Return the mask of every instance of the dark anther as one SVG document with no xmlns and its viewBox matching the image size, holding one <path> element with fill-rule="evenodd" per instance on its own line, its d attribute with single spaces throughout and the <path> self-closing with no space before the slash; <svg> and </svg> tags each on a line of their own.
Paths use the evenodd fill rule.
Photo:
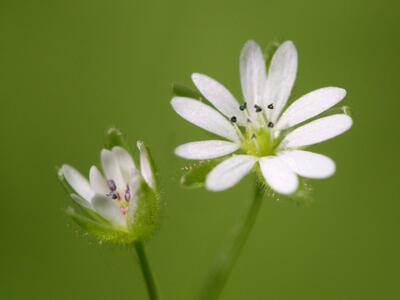
<svg viewBox="0 0 400 300">
<path fill-rule="evenodd" d="M 232 123 L 236 123 L 237 122 L 237 118 L 234 116 L 232 117 L 230 118 L 232 119 L 230 119 Z"/>
<path fill-rule="evenodd" d="M 274 123 L 270 122 L 266 125 L 270 128 L 273 128 L 274 127 Z"/>
<path fill-rule="evenodd" d="M 257 136 L 253 133 L 251 137 L 253 139 L 257 138 L 255 137 Z"/>
<path fill-rule="evenodd" d="M 108 187 L 111 191 L 115 191 L 116 189 L 117 188 L 115 183 L 114 180 L 107 180 L 107 183 Z"/>
<path fill-rule="evenodd" d="M 131 198 L 131 194 L 129 185 L 127 185 L 125 192 L 124 197 L 127 202 L 129 202 Z"/>
<path fill-rule="evenodd" d="M 247 122 L 250 123 L 251 123 L 251 121 L 248 117 L 247 119 Z"/>
<path fill-rule="evenodd" d="M 113 193 L 111 196 L 113 197 L 111 198 L 115 200 L 118 199 L 118 194 L 116 193 Z"/>
<path fill-rule="evenodd" d="M 127 202 L 129 202 L 131 198 L 131 194 L 130 191 L 126 191 L 124 197 Z"/>
<path fill-rule="evenodd" d="M 274 105 L 272 103 L 267 106 L 269 110 L 270 108 L 271 110 L 274 109 Z"/>
<path fill-rule="evenodd" d="M 262 111 L 262 108 L 260 106 L 256 105 L 254 105 L 255 110 L 257 113 Z"/>
<path fill-rule="evenodd" d="M 239 108 L 242 112 L 243 111 L 247 108 L 247 104 L 245 101 L 243 104 L 239 106 Z"/>
</svg>

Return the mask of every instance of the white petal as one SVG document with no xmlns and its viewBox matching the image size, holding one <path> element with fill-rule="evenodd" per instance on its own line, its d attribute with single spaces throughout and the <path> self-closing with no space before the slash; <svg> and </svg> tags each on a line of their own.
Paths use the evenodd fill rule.
<svg viewBox="0 0 400 300">
<path fill-rule="evenodd" d="M 79 205 L 89 209 L 93 209 L 91 203 L 85 199 L 80 196 L 76 194 L 71 194 L 70 197 Z"/>
<path fill-rule="evenodd" d="M 96 166 L 92 166 L 90 170 L 89 179 L 90 185 L 92 189 L 95 193 L 102 194 L 106 194 L 110 192 L 105 179 Z"/>
<path fill-rule="evenodd" d="M 114 180 L 118 190 L 122 191 L 125 187 L 125 182 L 122 176 L 120 168 L 117 160 L 113 152 L 109 151 L 110 150 L 103 149 L 101 152 L 101 161 L 103 168 L 104 173 L 107 180 Z"/>
<path fill-rule="evenodd" d="M 144 179 L 149 186 L 154 189 L 156 186 L 155 177 L 153 167 L 148 153 L 146 147 L 143 142 L 139 141 L 138 140 L 137 145 L 137 146 L 140 152 L 140 165 L 141 173 Z"/>
<path fill-rule="evenodd" d="M 206 189 L 213 191 L 221 191 L 229 188 L 233 186 L 241 180 L 244 176 L 248 174 L 253 167 L 256 162 L 258 158 L 253 156 L 245 155 L 237 155 L 225 160 L 214 168 L 207 176 L 206 181 Z"/>
<path fill-rule="evenodd" d="M 294 45 L 291 41 L 286 41 L 277 49 L 272 58 L 268 72 L 265 90 L 265 100 L 264 107 L 270 104 L 274 104 L 274 109 L 269 111 L 271 121 L 275 123 L 282 109 L 285 105 L 289 97 L 296 77 L 297 69 L 297 51 Z"/>
<path fill-rule="evenodd" d="M 112 148 L 112 150 L 117 161 L 123 176 L 126 182 L 128 182 L 137 172 L 137 170 L 134 162 L 131 155 L 130 155 L 128 151 L 121 147 L 117 146 L 116 146 Z"/>
<path fill-rule="evenodd" d="M 296 174 L 290 169 L 288 165 L 283 162 L 279 157 L 269 156 L 260 159 L 260 165 L 262 173 L 269 186 L 275 191 L 281 194 L 291 194 L 297 190 L 298 184 L 298 179 Z"/>
<path fill-rule="evenodd" d="M 126 218 L 125 218 L 120 210 L 119 206 L 111 199 L 103 195 L 98 194 L 97 193 L 93 199 L 92 204 L 94 208 L 99 214 L 112 223 L 122 226 L 126 226 Z"/>
<path fill-rule="evenodd" d="M 293 148 L 311 145 L 330 139 L 336 136 L 341 134 L 349 129 L 352 125 L 352 120 L 349 116 L 342 114 L 337 114 L 315 120 L 307 124 L 295 129 L 286 136 L 281 143 L 280 148 L 282 149 L 289 148 Z"/>
<path fill-rule="evenodd" d="M 297 174 L 304 177 L 317 179 L 320 178 L 326 178 L 334 174 L 335 170 L 335 164 L 333 160 L 326 156 L 319 154 L 307 151 L 294 150 L 292 151 L 285 151 L 279 154 L 279 159 L 280 158 Z"/>
<path fill-rule="evenodd" d="M 62 173 L 64 177 L 70 186 L 82 197 L 86 200 L 90 202 L 94 194 L 93 190 L 91 188 L 87 179 L 81 175 L 81 173 L 71 166 L 67 165 L 63 165 L 62 168 Z"/>
<path fill-rule="evenodd" d="M 315 116 L 321 113 L 340 102 L 345 96 L 346 92 L 344 89 L 335 87 L 326 87 L 311 92 L 301 97 L 292 104 L 286 110 L 282 115 L 275 127 L 278 130 L 289 128 Z"/>
<path fill-rule="evenodd" d="M 254 104 L 264 104 L 261 101 L 264 95 L 264 89 L 266 82 L 266 70 L 264 58 L 261 50 L 259 46 L 256 42 L 252 41 L 247 41 L 244 46 L 241 52 L 240 59 L 240 72 L 241 84 L 244 97 L 250 108 L 252 108 Z M 250 113 L 254 110 L 250 109 Z"/>
<path fill-rule="evenodd" d="M 228 120 L 215 110 L 209 106 L 198 101 L 193 99 L 182 97 L 174 97 L 171 102 L 172 106 L 177 113 L 182 117 L 188 121 L 208 131 L 233 141 L 238 141 L 239 138 L 232 124 Z"/>
<path fill-rule="evenodd" d="M 239 124 L 246 124 L 246 118 L 244 112 L 239 109 L 239 104 L 232 94 L 221 84 L 215 80 L 207 76 L 202 74 L 194 73 L 192 75 L 192 79 L 197 88 L 207 100 L 211 103 L 222 113 L 229 119 L 234 116 L 236 117 Z"/>
<path fill-rule="evenodd" d="M 181 157 L 188 159 L 197 160 L 210 159 L 220 157 L 231 153 L 235 151 L 239 148 L 239 145 L 231 142 L 216 140 L 210 140 L 208 141 L 203 141 L 187 143 L 179 146 L 175 149 L 175 154 Z"/>
</svg>

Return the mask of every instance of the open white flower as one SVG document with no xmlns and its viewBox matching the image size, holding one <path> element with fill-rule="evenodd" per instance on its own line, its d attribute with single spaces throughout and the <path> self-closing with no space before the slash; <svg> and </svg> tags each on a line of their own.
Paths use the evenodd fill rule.
<svg viewBox="0 0 400 300">
<path fill-rule="evenodd" d="M 140 153 L 140 171 L 136 166 L 134 161 L 128 151 L 118 145 L 109 150 L 105 149 L 101 150 L 101 162 L 104 176 L 96 166 L 91 166 L 88 180 L 73 167 L 65 164 L 60 170 L 60 177 L 65 179 L 69 186 L 73 191 L 71 197 L 86 214 L 79 214 L 73 213 L 73 217 L 81 226 L 83 222 L 86 228 L 92 228 L 92 233 L 102 232 L 100 238 L 105 239 L 116 239 L 122 242 L 129 242 L 138 238 L 144 232 L 136 232 L 135 227 L 138 222 L 142 222 L 139 227 L 145 227 L 144 223 L 149 220 L 138 220 L 147 213 L 139 210 L 143 207 L 149 208 L 149 202 L 141 206 L 140 200 L 149 201 L 149 195 L 154 198 L 156 186 L 152 163 L 146 148 L 142 142 L 137 143 Z M 150 215 L 155 212 L 149 212 Z"/>
<path fill-rule="evenodd" d="M 174 97 L 171 102 L 173 108 L 181 117 L 203 129 L 204 129 L 225 139 L 191 142 L 177 147 L 175 152 L 178 156 L 192 160 L 208 160 L 226 156 L 226 159 L 211 170 L 206 179 L 205 185 L 208 190 L 217 191 L 228 189 L 237 183 L 258 164 L 265 181 L 275 191 L 282 194 L 293 194 L 299 186 L 298 176 L 309 178 L 327 178 L 335 172 L 335 163 L 329 158 L 320 154 L 302 150 L 304 147 L 325 141 L 343 133 L 352 126 L 352 120 L 348 115 L 340 113 L 320 118 L 306 124 L 302 123 L 313 118 L 335 105 L 345 97 L 346 90 L 336 87 L 327 87 L 314 90 L 296 100 L 282 113 L 289 97 L 295 80 L 297 69 L 297 50 L 291 41 L 283 42 L 272 57 L 267 73 L 265 60 L 259 45 L 253 41 L 248 41 L 244 46 L 240 58 L 240 77 L 244 101 L 241 105 L 224 86 L 208 76 L 196 73 L 192 75 L 192 80 L 200 92 L 215 108 L 194 99 L 183 97 Z"/>
</svg>

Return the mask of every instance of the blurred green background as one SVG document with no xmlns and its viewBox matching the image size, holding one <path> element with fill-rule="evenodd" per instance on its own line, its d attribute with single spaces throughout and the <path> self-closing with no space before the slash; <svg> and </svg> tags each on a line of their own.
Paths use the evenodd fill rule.
<svg viewBox="0 0 400 300">
<path fill-rule="evenodd" d="M 335 158 L 338 167 L 336 175 L 327 180 L 313 182 L 315 202 L 309 208 L 273 201 L 265 201 L 253 232 L 231 277 L 221 299 L 400 299 L 400 234 L 399 169 L 399 97 L 400 9 L 398 1 L 344 1 L 143 1 L 67 0 L 13 1 L 1 0 L 0 5 L 0 76 L 1 192 L 0 299 L 146 299 L 144 284 L 132 253 L 124 248 L 99 245 L 84 235 L 62 212 L 69 200 L 56 180 L 54 166 L 69 162 L 87 175 L 91 163 L 98 163 L 104 130 L 113 124 L 129 134 L 130 140 L 143 139 L 150 145 L 162 176 L 162 196 L 166 203 L 161 227 L 148 244 L 149 256 L 165 300 L 193 299 L 197 295 L 215 255 L 231 227 L 242 215 L 252 193 L 249 179 L 227 192 L 211 193 L 201 190 L 182 190 L 178 185 L 180 170 L 186 162 L 173 156 L 173 149 L 177 144 L 202 138 L 205 134 L 180 118 L 170 109 L 171 83 L 178 82 L 190 85 L 191 72 L 202 72 L 222 81 L 240 99 L 238 60 L 241 47 L 248 38 L 265 45 L 272 40 L 293 39 L 299 51 L 299 73 L 294 98 L 315 88 L 331 85 L 345 87 L 349 93 L 343 104 L 353 107 L 355 124 L 351 131 L 336 139 L 312 148 Z"/>
</svg>

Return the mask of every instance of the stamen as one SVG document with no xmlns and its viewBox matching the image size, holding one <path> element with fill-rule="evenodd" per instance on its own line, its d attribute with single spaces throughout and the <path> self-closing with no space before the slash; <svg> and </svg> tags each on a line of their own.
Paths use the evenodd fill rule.
<svg viewBox="0 0 400 300">
<path fill-rule="evenodd" d="M 274 105 L 272 103 L 268 105 L 267 108 L 272 110 L 273 108 L 274 110 Z"/>
<path fill-rule="evenodd" d="M 251 119 L 248 111 L 246 108 L 247 108 L 247 104 L 245 102 L 244 106 L 245 104 L 245 109 L 243 110 L 246 118 L 247 119 L 247 123 L 251 123 Z"/>
<path fill-rule="evenodd" d="M 238 135 L 241 140 L 244 140 L 244 137 L 239 127 L 238 127 L 237 123 L 233 122 L 233 125 Z"/>
<path fill-rule="evenodd" d="M 115 192 L 111 194 L 112 199 L 115 200 L 120 200 L 121 198 L 119 193 L 117 192 Z"/>
<path fill-rule="evenodd" d="M 129 185 L 127 185 L 124 196 L 125 201 L 129 202 L 131 198 L 131 194 L 130 190 Z"/>
<path fill-rule="evenodd" d="M 243 111 L 247 108 L 247 104 L 245 101 L 243 104 L 239 106 L 239 108 L 242 112 Z"/>
<path fill-rule="evenodd" d="M 232 123 L 236 123 L 237 122 L 237 118 L 234 116 L 232 116 L 230 120 Z"/>
<path fill-rule="evenodd" d="M 274 123 L 270 122 L 269 122 L 267 126 L 270 128 L 273 128 L 274 127 Z"/>
<path fill-rule="evenodd" d="M 113 192 L 116 191 L 117 188 L 114 180 L 107 180 L 107 184 L 109 189 Z"/>
<path fill-rule="evenodd" d="M 265 114 L 261 113 L 263 114 L 257 114 L 257 119 L 259 124 L 264 127 L 265 125 L 266 127 L 267 121 L 267 120 L 265 116 Z"/>
<path fill-rule="evenodd" d="M 260 150 L 260 146 L 256 137 L 256 134 L 253 133 L 251 137 L 254 144 L 255 144 L 257 152 L 261 151 Z"/>
<path fill-rule="evenodd" d="M 255 110 L 257 113 L 262 111 L 262 109 L 259 105 L 255 104 L 257 105 L 254 105 Z"/>
</svg>

